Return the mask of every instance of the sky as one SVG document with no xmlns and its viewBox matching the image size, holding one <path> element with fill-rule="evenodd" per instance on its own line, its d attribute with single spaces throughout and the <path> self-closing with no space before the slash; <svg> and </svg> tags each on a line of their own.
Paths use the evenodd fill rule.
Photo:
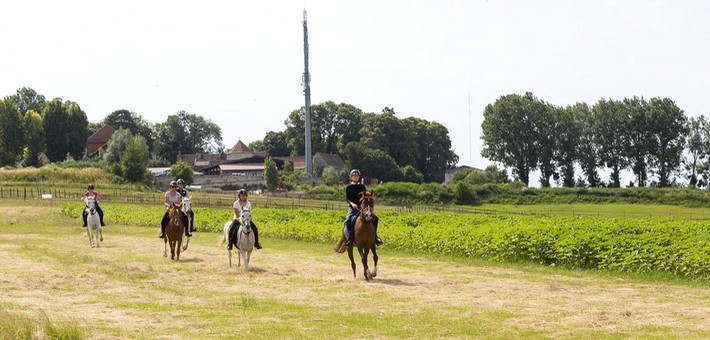
<svg viewBox="0 0 710 340">
<path fill-rule="evenodd" d="M 634 96 L 671 98 L 689 116 L 710 115 L 708 95 L 710 88 L 710 1 L 630 0 L 611 1 L 555 0 L 538 1 L 508 0 L 274 1 L 85 1 L 26 0 L 1 2 L 0 39 L 4 46 L 0 55 L 0 97 L 12 95 L 21 87 L 30 87 L 50 100 L 56 97 L 77 102 L 93 123 L 120 109 L 136 112 L 152 123 L 164 122 L 168 116 L 182 110 L 202 116 L 221 127 L 224 146 L 230 148 L 240 139 L 246 144 L 263 138 L 268 131 L 284 131 L 287 115 L 305 105 L 301 80 L 304 69 L 302 11 L 307 10 L 312 105 L 328 101 L 351 104 L 367 112 L 381 112 L 384 107 L 393 107 L 399 118 L 414 117 L 438 122 L 448 129 L 454 152 L 459 156 L 459 164 L 484 168 L 492 162 L 482 157 L 481 125 L 485 106 L 504 95 L 530 93 L 559 107 L 584 102 L 592 105 L 602 98 L 621 99 Z"/>
</svg>

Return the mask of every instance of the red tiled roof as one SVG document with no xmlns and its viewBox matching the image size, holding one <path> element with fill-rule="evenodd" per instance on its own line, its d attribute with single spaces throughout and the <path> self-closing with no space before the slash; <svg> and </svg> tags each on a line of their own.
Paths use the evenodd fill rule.
<svg viewBox="0 0 710 340">
<path fill-rule="evenodd" d="M 88 138 L 87 143 L 87 155 L 91 155 L 98 151 L 100 148 L 108 142 L 113 134 L 116 130 L 111 126 L 105 123 L 98 131 Z"/>
</svg>

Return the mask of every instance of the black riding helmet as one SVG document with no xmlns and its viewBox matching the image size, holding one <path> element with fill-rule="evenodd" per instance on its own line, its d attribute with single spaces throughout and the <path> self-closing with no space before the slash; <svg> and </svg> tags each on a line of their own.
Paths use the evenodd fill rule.
<svg viewBox="0 0 710 340">
<path fill-rule="evenodd" d="M 185 182 L 185 181 L 181 178 L 177 180 L 177 184 L 183 184 L 184 186 Z"/>
<path fill-rule="evenodd" d="M 243 195 L 248 196 L 247 190 L 245 189 L 240 189 L 237 194 L 239 195 Z"/>
<path fill-rule="evenodd" d="M 171 181 L 170 184 L 171 187 L 177 187 L 177 182 L 175 181 Z"/>
<path fill-rule="evenodd" d="M 94 185 L 92 184 L 88 184 L 87 190 L 88 189 L 94 189 Z"/>
<path fill-rule="evenodd" d="M 353 169 L 351 170 L 349 175 L 351 176 L 355 174 L 357 174 L 359 176 L 361 175 L 360 171 L 357 169 Z"/>
</svg>

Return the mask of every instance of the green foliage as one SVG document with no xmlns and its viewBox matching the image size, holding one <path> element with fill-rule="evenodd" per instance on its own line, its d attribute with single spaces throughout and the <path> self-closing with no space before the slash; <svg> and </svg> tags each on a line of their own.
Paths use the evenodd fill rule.
<svg viewBox="0 0 710 340">
<path fill-rule="evenodd" d="M 175 180 L 182 178 L 186 183 L 187 186 L 194 182 L 194 172 L 190 166 L 186 162 L 180 161 L 170 166 L 170 176 Z"/>
<path fill-rule="evenodd" d="M 123 109 L 113 112 L 104 118 L 103 122 L 100 124 L 99 128 L 105 124 L 109 125 L 117 130 L 123 129 L 127 129 L 134 135 L 139 135 L 144 137 L 148 146 L 149 151 L 153 151 L 152 130 L 149 124 L 140 114 Z"/>
<path fill-rule="evenodd" d="M 106 144 L 106 148 L 103 154 L 103 160 L 108 164 L 117 163 L 121 163 L 121 158 L 123 155 L 127 145 L 135 138 L 133 134 L 129 129 L 118 128 L 113 134 L 109 140 Z"/>
<path fill-rule="evenodd" d="M 67 131 L 64 132 L 67 153 L 71 154 L 73 159 L 78 160 L 83 158 L 86 148 L 86 144 L 89 136 L 88 125 L 88 119 L 86 113 L 81 109 L 77 103 L 70 101 L 63 102 L 63 109 L 65 110 L 67 122 L 66 123 Z"/>
<path fill-rule="evenodd" d="M 156 145 L 156 156 L 164 158 L 171 161 L 176 159 L 178 154 L 187 154 L 219 152 L 224 149 L 222 142 L 221 130 L 219 126 L 201 116 L 192 114 L 185 111 L 180 111 L 173 115 L 169 115 L 165 123 L 159 123 L 155 125 Z"/>
<path fill-rule="evenodd" d="M 39 157 L 40 153 L 44 150 L 44 133 L 42 125 L 42 118 L 39 113 L 33 110 L 27 110 L 23 118 L 23 129 L 25 133 L 25 141 L 26 143 L 23 155 L 25 161 L 25 165 L 37 167 L 41 165 Z"/>
<path fill-rule="evenodd" d="M 322 176 L 327 186 L 334 186 L 340 183 L 343 176 L 343 175 L 339 174 L 338 171 L 331 167 L 326 167 L 323 171 Z"/>
<path fill-rule="evenodd" d="M 0 166 L 9 165 L 14 165 L 22 157 L 23 148 L 26 143 L 22 127 L 22 117 L 19 111 L 15 105 L 8 97 L 0 101 Z"/>
<path fill-rule="evenodd" d="M 380 220 L 378 233 L 386 241 L 386 247 L 420 253 L 448 254 L 501 261 L 538 263 L 543 265 L 587 269 L 600 269 L 638 273 L 660 272 L 696 280 L 710 280 L 710 230 L 705 222 L 681 219 L 657 218 L 604 218 L 517 216 L 492 216 L 439 213 L 407 213 L 382 211 L 377 213 Z M 345 213 L 340 211 L 282 210 L 256 207 L 253 211 L 254 222 L 258 224 L 261 234 L 273 237 L 322 242 L 334 244 L 340 238 L 340 227 Z M 127 223 L 135 225 L 156 226 L 164 213 L 161 206 L 112 205 L 107 218 L 113 223 Z M 195 224 L 200 230 L 218 232 L 222 230 L 224 223 L 230 220 L 232 212 L 228 209 L 214 209 L 195 207 Z M 82 207 L 78 204 L 68 204 L 61 207 L 62 212 L 69 217 L 79 218 Z"/>
<path fill-rule="evenodd" d="M 128 182 L 150 184 L 150 177 L 147 169 L 148 163 L 148 148 L 145 139 L 141 136 L 136 136 L 127 144 L 125 149 L 121 158 L 121 165 L 123 176 Z M 149 181 L 146 183 L 146 178 Z"/>
<path fill-rule="evenodd" d="M 115 181 L 112 175 L 100 167 L 62 167 L 63 163 L 47 165 L 40 168 L 34 168 L 30 167 L 8 171 L 0 171 L 0 182 L 5 184 L 22 183 L 62 184 L 91 183 L 104 185 L 112 183 Z M 86 166 L 87 164 L 81 163 L 77 163 Z"/>
<path fill-rule="evenodd" d="M 264 176 L 266 184 L 266 189 L 271 192 L 275 191 L 278 184 L 278 170 L 275 163 L 270 156 L 265 159 Z"/>
</svg>

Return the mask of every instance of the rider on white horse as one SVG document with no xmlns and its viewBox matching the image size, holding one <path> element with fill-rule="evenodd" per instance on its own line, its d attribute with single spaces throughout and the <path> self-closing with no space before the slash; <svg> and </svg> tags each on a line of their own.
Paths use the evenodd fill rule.
<svg viewBox="0 0 710 340">
<path fill-rule="evenodd" d="M 177 180 L 177 182 L 178 186 L 177 191 L 183 198 L 183 199 L 188 197 L 188 193 L 186 188 L 185 187 L 185 181 L 181 178 Z M 189 218 L 189 229 L 190 233 L 195 231 L 194 224 L 194 213 L 191 209 L 187 214 Z"/>
<path fill-rule="evenodd" d="M 350 172 L 351 183 L 346 188 L 346 200 L 349 205 L 347 214 L 345 220 L 347 235 L 345 246 L 349 246 L 353 243 L 354 235 L 354 228 L 355 220 L 360 213 L 359 206 L 360 199 L 366 191 L 366 186 L 360 182 L 360 171 L 357 169 L 352 169 Z M 380 245 L 383 243 L 377 235 L 378 220 L 376 217 L 373 222 L 375 230 L 375 239 L 376 245 Z"/>
<path fill-rule="evenodd" d="M 95 204 L 96 210 L 98 213 L 100 218 L 100 222 L 101 226 L 105 226 L 104 220 L 103 216 L 104 216 L 103 210 L 99 207 L 99 193 L 96 191 L 94 191 L 94 184 L 88 184 L 88 191 L 84 194 L 84 198 L 93 197 Z M 87 214 L 85 210 L 82 214 L 83 222 L 83 227 L 87 227 Z"/>
<path fill-rule="evenodd" d="M 233 203 L 234 215 L 234 219 L 230 228 L 229 239 L 227 249 L 231 250 L 234 244 L 236 244 L 237 234 L 238 228 L 240 224 L 239 219 L 241 217 L 242 211 L 247 210 L 251 210 L 251 203 L 247 199 L 247 191 L 244 189 L 240 189 L 238 192 L 239 199 Z M 261 249 L 262 247 L 259 242 L 258 233 L 256 226 L 252 220 L 251 225 L 255 239 L 254 247 L 257 249 Z"/>
</svg>

